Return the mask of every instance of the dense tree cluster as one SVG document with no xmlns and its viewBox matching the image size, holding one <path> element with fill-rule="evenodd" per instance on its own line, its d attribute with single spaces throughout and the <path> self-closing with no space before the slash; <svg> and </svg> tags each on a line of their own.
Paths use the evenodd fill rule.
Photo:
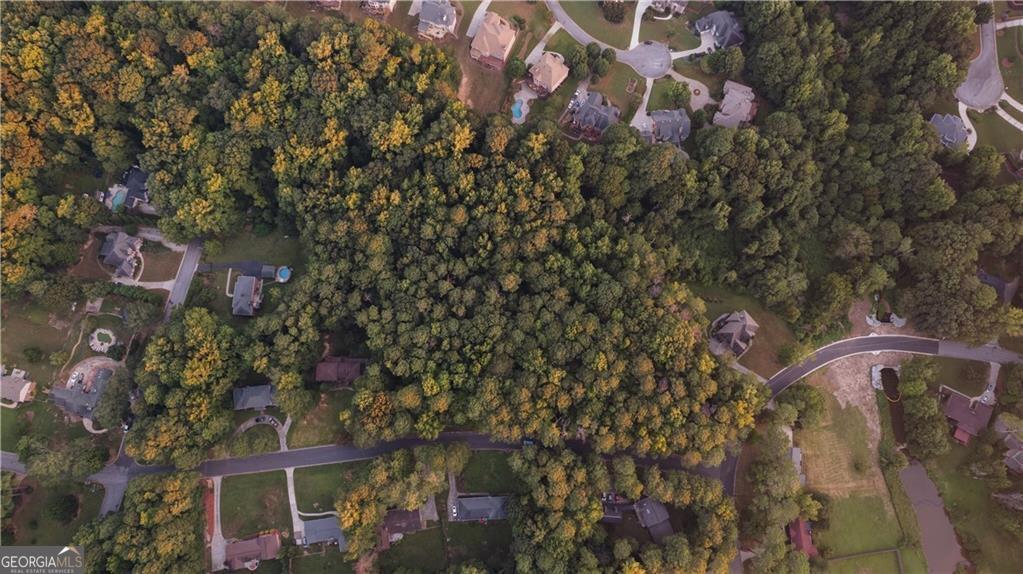
<svg viewBox="0 0 1023 574">
<path fill-rule="evenodd" d="M 368 467 L 343 481 L 337 494 L 336 507 L 341 525 L 348 541 L 347 558 L 355 559 L 373 548 L 376 544 L 379 536 L 378 527 L 382 524 L 387 510 L 393 508 L 408 510 L 418 509 L 430 498 L 447 488 L 447 473 L 459 474 L 468 462 L 470 451 L 463 442 L 447 445 L 421 446 L 411 450 L 401 450 L 375 458 Z"/>
<path fill-rule="evenodd" d="M 633 460 L 624 456 L 614 459 L 610 473 L 606 461 L 593 455 L 584 458 L 567 450 L 556 451 L 529 447 L 511 456 L 511 468 L 528 486 L 528 493 L 519 497 L 511 508 L 517 571 L 553 573 L 570 572 L 626 572 L 658 574 L 672 572 L 726 572 L 734 551 L 732 544 L 737 534 L 735 508 L 716 480 L 684 472 L 663 471 L 656 465 L 643 470 L 640 480 Z M 639 545 L 635 540 L 620 540 L 612 545 L 599 522 L 603 514 L 600 496 L 613 488 L 635 499 L 646 496 L 683 511 L 687 517 L 684 525 L 660 544 Z"/>
<path fill-rule="evenodd" d="M 903 363 L 899 375 L 899 388 L 904 408 L 907 445 L 908 453 L 921 460 L 947 453 L 950 447 L 949 437 L 950 431 L 936 393 L 928 389 L 928 385 L 936 380 L 939 367 L 933 359 L 918 357 Z"/>
<path fill-rule="evenodd" d="M 197 307 L 181 312 L 149 342 L 136 378 L 142 396 L 133 407 L 138 417 L 133 432 L 128 435 L 127 452 L 145 462 L 172 462 L 180 468 L 193 468 L 204 459 L 206 450 L 225 436 L 232 429 L 233 421 L 229 407 L 229 391 L 242 372 L 241 350 L 236 332 L 205 308 Z"/>
<path fill-rule="evenodd" d="M 117 572 L 136 572 L 140 574 L 189 574 L 205 570 L 204 554 L 202 490 L 199 486 L 198 476 L 192 473 L 179 472 L 172 474 L 150 475 L 137 478 L 129 483 L 120 511 L 99 518 L 79 529 L 73 542 L 89 549 L 85 554 L 87 573 L 94 574 Z"/>
</svg>

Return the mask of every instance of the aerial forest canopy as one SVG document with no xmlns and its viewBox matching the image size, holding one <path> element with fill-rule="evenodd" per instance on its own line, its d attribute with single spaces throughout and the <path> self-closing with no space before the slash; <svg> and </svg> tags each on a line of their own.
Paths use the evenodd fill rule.
<svg viewBox="0 0 1023 574">
<path fill-rule="evenodd" d="M 364 332 L 374 361 L 358 382 L 349 428 L 360 445 L 413 432 L 428 438 L 451 426 L 474 427 L 507 441 L 529 436 L 553 446 L 566 436 L 584 438 L 600 453 L 681 454 L 689 464 L 718 462 L 729 443 L 746 435 L 765 399 L 762 386 L 722 365 L 707 352 L 704 307 L 687 282 L 732 282 L 763 298 L 811 340 L 839 323 L 852 299 L 900 285 L 900 300 L 923 328 L 937 335 L 981 340 L 1023 321 L 1017 312 L 1006 313 L 974 273 L 981 252 L 1003 255 L 1016 247 L 1023 232 L 1023 184 L 997 185 L 998 168 L 987 153 L 943 154 L 920 109 L 963 79 L 973 21 L 969 6 L 947 3 L 851 6 L 778 2 L 738 6 L 747 29 L 745 76 L 770 104 L 756 127 L 698 129 L 690 159 L 670 146 L 647 146 L 627 125 L 614 126 L 597 146 L 570 142 L 548 121 L 514 129 L 503 116 L 484 120 L 453 98 L 458 69 L 442 51 L 368 19 L 362 26 L 331 18 L 295 18 L 279 6 L 252 7 L 229 3 L 105 4 L 15 3 L 3 10 L 3 283 L 7 294 L 46 292 L 51 271 L 73 263 L 85 229 L 101 218 L 91 199 L 61 192 L 52 175 L 93 160 L 112 173 L 137 160 L 150 175 L 149 188 L 165 235 L 177 240 L 229 237 L 246 225 L 298 230 L 309 264 L 284 303 L 246 326 L 243 344 L 228 341 L 216 324 L 198 315 L 161 335 L 162 347 L 147 356 L 200 361 L 181 335 L 198 328 L 228 354 L 275 382 L 284 409 L 296 414 L 309 404 L 303 381 L 319 353 L 322 332 L 341 329 Z M 159 397 L 191 398 L 188 376 L 153 362 L 144 420 L 160 426 L 188 418 Z M 223 412 L 208 417 L 218 428 L 171 456 L 186 464 L 222 429 Z M 219 389 L 241 366 L 210 365 L 225 376 L 203 384 Z M 131 448 L 159 456 L 156 430 Z M 943 168 L 965 173 L 952 188 L 941 176 Z"/>
</svg>

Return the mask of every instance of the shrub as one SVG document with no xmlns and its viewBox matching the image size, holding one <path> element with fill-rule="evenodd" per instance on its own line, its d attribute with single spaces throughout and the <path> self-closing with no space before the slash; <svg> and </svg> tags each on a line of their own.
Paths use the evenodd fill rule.
<svg viewBox="0 0 1023 574">
<path fill-rule="evenodd" d="M 988 3 L 974 5 L 975 15 L 974 21 L 978 24 L 983 24 L 989 22 L 993 17 L 994 13 L 992 4 Z"/>
<path fill-rule="evenodd" d="M 526 29 L 526 20 L 522 16 L 518 15 L 512 15 L 511 20 L 515 25 L 517 29 L 522 30 Z"/>
<path fill-rule="evenodd" d="M 605 20 L 612 23 L 622 23 L 625 17 L 626 9 L 624 2 L 617 2 L 603 1 L 601 3 L 601 7 Z"/>
<path fill-rule="evenodd" d="M 512 78 L 522 78 L 526 73 L 526 65 L 519 57 L 513 57 L 506 67 L 506 73 Z"/>
<path fill-rule="evenodd" d="M 27 347 L 23 350 L 23 354 L 27 360 L 31 363 L 35 364 L 41 362 L 45 355 L 39 347 L 31 346 Z"/>
<path fill-rule="evenodd" d="M 63 523 L 67 523 L 74 519 L 78 512 L 79 506 L 78 498 L 72 494 L 64 494 L 54 493 L 49 498 L 45 509 L 48 516 L 54 520 Z"/>
</svg>

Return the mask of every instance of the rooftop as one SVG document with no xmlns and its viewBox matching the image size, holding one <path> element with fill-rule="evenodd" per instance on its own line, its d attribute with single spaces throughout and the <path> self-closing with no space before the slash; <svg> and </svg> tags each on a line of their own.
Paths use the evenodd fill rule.
<svg viewBox="0 0 1023 574">
<path fill-rule="evenodd" d="M 729 128 L 737 128 L 741 123 L 752 121 L 755 114 L 755 95 L 751 87 L 729 80 L 724 83 L 724 97 L 719 109 L 713 118 L 713 124 Z"/>
<path fill-rule="evenodd" d="M 330 543 L 337 542 L 340 550 L 343 551 L 347 549 L 347 542 L 341 529 L 339 519 L 333 516 L 310 520 L 303 520 L 303 525 L 304 545 L 314 544 L 323 542 Z"/>
<path fill-rule="evenodd" d="M 994 407 L 972 399 L 964 394 L 943 384 L 938 392 L 945 397 L 943 406 L 945 415 L 955 423 L 958 430 L 962 430 L 970 435 L 975 437 L 981 434 L 988 424 L 993 414 Z"/>
<path fill-rule="evenodd" d="M 247 564 L 255 560 L 272 560 L 276 558 L 281 548 L 280 534 L 275 531 L 268 534 L 263 534 L 253 538 L 227 543 L 225 550 L 225 557 L 228 568 L 232 570 L 239 570 L 245 568 Z"/>
<path fill-rule="evenodd" d="M 506 505 L 508 497 L 504 496 L 475 496 L 471 497 L 459 497 L 451 514 L 451 520 L 458 521 L 500 520 L 507 518 Z"/>
<path fill-rule="evenodd" d="M 271 384 L 241 387 L 233 389 L 233 398 L 234 410 L 246 410 L 250 409 L 261 410 L 274 405 L 275 389 Z"/>
<path fill-rule="evenodd" d="M 714 36 L 714 42 L 715 48 L 720 49 L 740 44 L 745 40 L 741 25 L 731 11 L 719 10 L 706 15 L 695 22 L 695 27 L 698 32 L 711 31 Z"/>
<path fill-rule="evenodd" d="M 677 109 L 675 110 L 657 110 L 649 113 L 653 123 L 654 129 L 653 133 L 656 141 L 671 143 L 679 147 L 689 137 L 691 129 L 691 121 L 684 109 Z"/>
<path fill-rule="evenodd" d="M 255 310 L 259 308 L 261 301 L 262 289 L 262 280 L 252 276 L 245 275 L 241 275 L 237 278 L 232 296 L 232 314 L 238 316 L 255 316 Z"/>
<path fill-rule="evenodd" d="M 932 115 L 930 122 L 938 132 L 939 140 L 945 147 L 954 148 L 964 144 L 968 138 L 968 131 L 962 119 L 958 116 L 950 114 L 936 114 Z"/>
<path fill-rule="evenodd" d="M 344 357 L 326 357 L 317 364 L 315 372 L 315 381 L 319 382 L 343 384 L 352 384 L 365 370 L 365 366 L 368 360 L 364 359 Z"/>
</svg>

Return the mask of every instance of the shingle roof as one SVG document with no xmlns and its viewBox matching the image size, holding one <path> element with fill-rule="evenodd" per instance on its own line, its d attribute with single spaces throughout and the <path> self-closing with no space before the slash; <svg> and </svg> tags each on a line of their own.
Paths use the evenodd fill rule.
<svg viewBox="0 0 1023 574">
<path fill-rule="evenodd" d="M 643 498 L 635 503 L 634 507 L 640 523 L 643 527 L 648 528 L 669 520 L 668 510 L 664 504 L 651 498 Z"/>
<path fill-rule="evenodd" d="M 968 137 L 968 132 L 963 121 L 960 117 L 950 114 L 933 114 L 929 122 L 937 129 L 939 136 L 939 140 L 944 146 L 952 148 L 958 147 L 966 142 Z"/>
<path fill-rule="evenodd" d="M 490 58 L 503 62 L 507 57 L 515 41 L 515 30 L 509 22 L 496 13 L 488 11 L 484 17 L 483 22 L 472 41 L 470 55 L 475 59 Z"/>
<path fill-rule="evenodd" d="M 454 6 L 447 0 L 423 0 L 421 6 L 419 17 L 418 32 L 425 33 L 432 27 L 440 27 L 453 31 L 456 19 L 456 12 Z"/>
<path fill-rule="evenodd" d="M 742 122 L 748 122 L 753 120 L 755 95 L 751 87 L 728 80 L 724 84 L 724 97 L 718 111 L 713 118 L 713 123 L 722 127 L 737 128 Z"/>
<path fill-rule="evenodd" d="M 696 29 L 701 33 L 708 30 L 712 31 L 714 38 L 714 43 L 716 48 L 720 49 L 740 44 L 744 41 L 744 35 L 741 26 L 736 18 L 731 12 L 723 10 L 718 10 L 707 15 L 695 22 Z"/>
<path fill-rule="evenodd" d="M 303 520 L 303 526 L 304 544 L 309 545 L 324 542 L 337 542 L 340 550 L 343 551 L 347 549 L 347 542 L 339 523 L 339 518 L 332 516 L 311 520 Z"/>
<path fill-rule="evenodd" d="M 451 519 L 457 521 L 497 520 L 507 518 L 505 507 L 508 497 L 504 496 L 475 496 L 473 497 L 458 497 L 455 510 L 452 514 Z"/>
<path fill-rule="evenodd" d="M 25 377 L 10 375 L 4 375 L 0 377 L 0 398 L 6 401 L 14 403 L 18 403 L 22 401 L 25 395 L 30 394 L 36 384 L 23 378 Z"/>
<path fill-rule="evenodd" d="M 573 114 L 573 122 L 581 129 L 602 132 L 618 121 L 620 112 L 617 107 L 603 103 L 603 96 L 597 92 L 588 92 L 585 99 L 579 103 Z"/>
<path fill-rule="evenodd" d="M 964 394 L 949 387 L 942 385 L 939 392 L 947 397 L 944 402 L 944 412 L 947 417 L 955 422 L 958 430 L 962 430 L 973 436 L 979 436 L 987 426 L 993 414 L 994 407 L 972 399 Z"/>
<path fill-rule="evenodd" d="M 232 297 L 232 313 L 237 316 L 253 316 L 259 305 L 261 288 L 261 280 L 255 277 L 244 275 L 240 275 L 237 279 Z"/>
<path fill-rule="evenodd" d="M 537 63 L 532 66 L 530 70 L 530 75 L 534 84 L 549 93 L 555 91 L 567 77 L 570 71 L 568 67 L 564 64 L 564 58 L 561 54 L 554 52 L 544 52 Z"/>
<path fill-rule="evenodd" d="M 233 396 L 234 410 L 243 410 L 252 409 L 261 410 L 274 405 L 275 388 L 271 385 L 256 385 L 237 388 L 233 389 Z"/>
<path fill-rule="evenodd" d="M 675 110 L 658 110 L 654 111 L 649 114 L 653 122 L 654 128 L 654 136 L 656 141 L 671 143 L 678 146 L 690 136 L 691 126 L 691 121 L 684 109 L 677 109 Z"/>
<path fill-rule="evenodd" d="M 273 532 L 255 537 L 230 543 L 225 547 L 225 557 L 229 570 L 239 570 L 245 567 L 245 564 L 254 560 L 272 560 L 276 558 L 281 547 L 280 536 L 278 532 Z"/>
<path fill-rule="evenodd" d="M 114 275 L 118 277 L 130 277 L 134 274 L 137 263 L 137 258 L 143 242 L 141 238 L 118 231 L 107 235 L 98 255 L 103 258 L 103 263 L 115 269 Z"/>
<path fill-rule="evenodd" d="M 325 357 L 321 362 L 317 364 L 315 372 L 315 381 L 320 382 L 350 384 L 354 382 L 364 372 L 367 361 L 368 360 L 344 357 Z"/>
</svg>

